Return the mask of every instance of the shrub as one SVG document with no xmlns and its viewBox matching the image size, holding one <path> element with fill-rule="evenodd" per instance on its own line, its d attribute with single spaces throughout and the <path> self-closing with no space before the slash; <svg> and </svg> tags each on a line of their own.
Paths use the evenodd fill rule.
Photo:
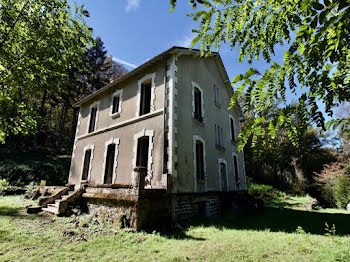
<svg viewBox="0 0 350 262">
<path fill-rule="evenodd" d="M 17 153 L 19 154 L 8 155 L 4 160 L 0 161 L 0 177 L 5 178 L 11 185 L 22 186 L 28 185 L 31 181 L 37 184 L 42 180 L 46 180 L 48 185 L 64 185 L 67 181 L 69 172 L 70 162 L 70 157 L 52 156 L 45 155 L 38 153 L 25 153 L 27 154 Z"/>
<path fill-rule="evenodd" d="M 6 179 L 1 179 L 0 177 L 0 194 L 5 190 L 11 187 L 9 183 Z"/>
<path fill-rule="evenodd" d="M 350 200 L 350 181 L 348 176 L 344 174 L 336 178 L 335 179 L 333 189 L 333 194 L 336 204 L 338 208 L 345 208 L 347 204 Z"/>
<path fill-rule="evenodd" d="M 315 173 L 315 180 L 319 188 L 320 194 L 319 198 L 322 202 L 331 207 L 345 208 L 346 204 L 350 201 L 350 179 L 347 168 L 340 162 L 335 162 L 330 164 L 325 165 L 324 169 L 319 173 Z"/>
<path fill-rule="evenodd" d="M 257 196 L 261 195 L 261 193 L 264 193 L 272 197 L 282 197 L 286 194 L 270 185 L 262 184 L 254 182 L 252 179 L 247 177 L 247 186 L 248 192 L 250 195 Z"/>
</svg>

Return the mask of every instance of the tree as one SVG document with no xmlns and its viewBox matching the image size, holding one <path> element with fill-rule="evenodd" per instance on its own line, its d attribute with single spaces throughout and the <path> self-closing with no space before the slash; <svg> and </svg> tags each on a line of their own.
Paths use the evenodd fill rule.
<svg viewBox="0 0 350 262">
<path fill-rule="evenodd" d="M 106 85 L 112 80 L 117 78 L 127 73 L 127 69 L 123 66 L 112 61 L 110 56 L 106 56 L 107 52 L 105 49 L 104 44 L 100 37 L 97 37 L 94 41 L 93 45 L 85 53 L 84 63 L 86 66 L 70 69 L 66 82 L 66 88 L 51 98 L 61 105 L 62 109 L 59 126 L 58 139 L 56 147 L 56 152 L 60 152 L 61 148 L 63 133 L 69 111 L 73 111 L 73 105 L 81 98 L 90 94 L 95 91 L 100 89 Z M 75 124 L 76 114 L 77 112 L 72 112 L 72 120 Z M 73 134 L 69 137 L 74 137 L 74 129 Z"/>
<path fill-rule="evenodd" d="M 294 146 L 299 146 L 298 133 L 292 122 L 294 110 L 288 104 L 285 92 L 290 91 L 298 98 L 298 108 L 302 108 L 302 117 L 305 121 L 310 120 L 323 129 L 326 129 L 324 116 L 319 107 L 318 102 L 324 106 L 326 114 L 333 117 L 334 108 L 341 103 L 350 100 L 350 9 L 348 0 L 325 0 L 321 1 L 311 0 L 213 0 L 209 1 L 199 0 L 190 0 L 194 12 L 190 15 L 194 21 L 199 23 L 198 29 L 192 30 L 196 35 L 192 42 L 192 47 L 200 41 L 202 55 L 209 55 L 212 49 L 219 49 L 223 43 L 229 43 L 232 48 L 238 47 L 240 63 L 247 58 L 249 63 L 262 57 L 270 67 L 265 72 L 261 72 L 257 69 L 251 68 L 243 74 L 235 76 L 232 83 L 237 88 L 231 100 L 231 107 L 236 103 L 238 98 L 244 94 L 244 110 L 259 116 L 246 124 L 244 129 L 240 136 L 240 144 L 239 149 L 243 149 L 249 137 L 253 135 L 253 140 L 265 130 L 263 126 L 269 125 L 267 132 L 269 139 L 273 139 L 276 131 L 281 127 L 285 127 Z M 262 112 L 272 105 L 276 99 L 280 99 L 285 105 L 277 116 L 273 119 L 268 120 L 262 116 Z M 350 126 L 350 118 L 336 118 L 329 121 L 329 126 L 336 127 L 340 125 Z M 273 61 L 276 47 L 280 45 L 285 48 L 283 63 Z M 174 10 L 177 0 L 170 0 Z"/>
<path fill-rule="evenodd" d="M 0 9 L 0 31 L 5 33 L 1 34 L 0 45 L 0 83 L 1 87 L 0 94 L 0 142 L 4 142 L 5 138 L 10 134 L 26 134 L 40 131 L 42 120 L 45 115 L 45 104 L 49 97 L 67 88 L 66 82 L 68 71 L 84 65 L 83 61 L 86 49 L 92 45 L 92 30 L 88 28 L 84 20 L 89 14 L 83 6 L 72 9 L 66 0 L 32 0 L 23 1 L 1 0 Z"/>
</svg>

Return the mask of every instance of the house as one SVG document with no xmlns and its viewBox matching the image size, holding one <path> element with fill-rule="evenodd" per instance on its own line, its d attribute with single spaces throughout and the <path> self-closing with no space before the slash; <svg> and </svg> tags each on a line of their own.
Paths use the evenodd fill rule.
<svg viewBox="0 0 350 262">
<path fill-rule="evenodd" d="M 105 216 L 140 229 L 151 222 L 167 219 L 174 221 L 187 218 L 194 215 L 220 215 L 224 200 L 240 191 L 246 191 L 246 180 L 243 153 L 237 151 L 236 139 L 243 116 L 239 106 L 228 109 L 233 90 L 219 54 L 214 52 L 205 58 L 200 56 L 200 51 L 179 47 L 172 47 L 132 71 L 78 102 L 75 106 L 80 108 L 68 184 L 73 184 L 76 189 L 84 188 L 82 195 L 91 213 Z"/>
</svg>

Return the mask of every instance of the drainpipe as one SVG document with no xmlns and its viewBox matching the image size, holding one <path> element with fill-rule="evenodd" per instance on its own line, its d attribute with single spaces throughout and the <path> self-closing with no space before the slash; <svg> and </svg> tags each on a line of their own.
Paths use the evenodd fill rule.
<svg viewBox="0 0 350 262">
<path fill-rule="evenodd" d="M 166 113 L 167 109 L 166 102 L 166 94 L 167 84 L 166 80 L 167 76 L 167 66 L 166 62 L 163 57 L 162 55 L 161 57 L 164 67 L 164 92 L 163 111 L 163 159 L 162 166 L 163 174 L 167 174 L 168 172 L 167 166 L 168 158 L 167 152 L 168 144 L 168 140 L 166 128 Z"/>
</svg>

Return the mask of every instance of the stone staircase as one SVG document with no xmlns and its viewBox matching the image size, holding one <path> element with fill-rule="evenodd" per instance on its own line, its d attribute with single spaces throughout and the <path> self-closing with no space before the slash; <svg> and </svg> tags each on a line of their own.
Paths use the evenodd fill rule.
<svg viewBox="0 0 350 262">
<path fill-rule="evenodd" d="M 63 195 L 60 196 L 54 200 L 54 203 L 47 204 L 47 207 L 42 208 L 43 211 L 47 211 L 48 212 L 56 215 L 60 215 L 60 205 L 66 201 L 78 191 L 76 190 L 69 190 L 68 192 Z"/>
</svg>

